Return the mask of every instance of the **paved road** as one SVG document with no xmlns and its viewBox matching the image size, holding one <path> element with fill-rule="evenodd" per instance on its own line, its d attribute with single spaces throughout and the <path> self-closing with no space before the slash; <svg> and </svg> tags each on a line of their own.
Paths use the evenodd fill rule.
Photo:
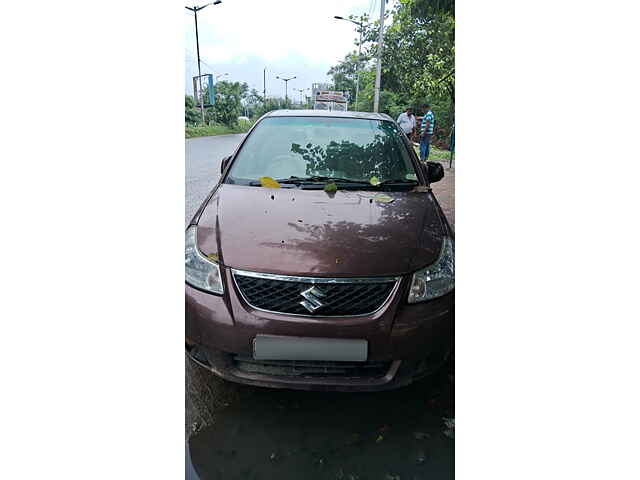
<svg viewBox="0 0 640 480">
<path fill-rule="evenodd" d="M 240 386 L 221 381 L 186 359 L 186 432 L 194 465 L 202 479 L 298 478 L 359 479 L 443 479 L 454 478 L 454 441 L 443 434 L 444 428 L 442 417 L 454 417 L 452 364 L 433 378 L 397 391 L 365 394 L 326 393 L 277 390 Z M 193 214 L 219 177 L 220 160 L 234 150 L 243 135 L 230 135 L 186 140 L 186 223 Z M 451 181 L 442 184 L 436 192 L 447 215 L 453 213 L 453 171 L 447 171 Z"/>
<path fill-rule="evenodd" d="M 189 221 L 206 196 L 217 181 L 220 175 L 220 163 L 223 157 L 231 155 L 245 134 L 225 135 L 213 137 L 203 137 L 186 140 L 185 145 L 186 170 L 185 187 L 186 196 L 185 203 L 185 222 Z"/>
</svg>

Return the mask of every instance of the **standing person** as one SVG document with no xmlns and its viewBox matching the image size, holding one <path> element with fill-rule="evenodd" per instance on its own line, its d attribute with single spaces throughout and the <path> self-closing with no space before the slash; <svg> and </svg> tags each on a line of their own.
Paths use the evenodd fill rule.
<svg viewBox="0 0 640 480">
<path fill-rule="evenodd" d="M 420 159 L 423 161 L 427 161 L 430 151 L 430 146 L 434 129 L 435 122 L 435 118 L 429 104 L 422 105 L 423 112 L 423 118 L 422 118 L 420 134 L 421 134 L 420 145 Z"/>
<path fill-rule="evenodd" d="M 411 138 L 411 134 L 416 126 L 416 121 L 413 112 L 412 108 L 408 107 L 405 112 L 401 113 L 398 118 L 397 122 L 403 131 L 410 140 Z"/>
</svg>

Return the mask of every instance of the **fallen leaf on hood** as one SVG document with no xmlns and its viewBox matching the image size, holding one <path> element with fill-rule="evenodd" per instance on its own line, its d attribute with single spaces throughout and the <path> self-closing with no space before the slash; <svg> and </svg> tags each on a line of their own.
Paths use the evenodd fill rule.
<svg viewBox="0 0 640 480">
<path fill-rule="evenodd" d="M 371 185 L 376 186 L 380 184 L 380 183 L 379 179 L 375 176 L 373 176 L 372 178 L 371 176 L 370 183 Z"/>
<path fill-rule="evenodd" d="M 260 177 L 260 182 L 262 187 L 271 188 L 280 188 L 280 184 L 277 181 L 270 177 Z"/>
<path fill-rule="evenodd" d="M 330 193 L 335 193 L 337 190 L 337 185 L 334 183 L 329 183 L 325 185 L 324 190 L 325 192 Z"/>
<path fill-rule="evenodd" d="M 388 195 L 383 193 L 379 193 L 374 196 L 373 200 L 380 203 L 390 203 L 394 201 L 394 198 Z"/>
<path fill-rule="evenodd" d="M 215 262 L 218 262 L 219 258 L 220 257 L 216 254 L 208 254 L 207 257 L 210 261 L 211 260 Z"/>
</svg>

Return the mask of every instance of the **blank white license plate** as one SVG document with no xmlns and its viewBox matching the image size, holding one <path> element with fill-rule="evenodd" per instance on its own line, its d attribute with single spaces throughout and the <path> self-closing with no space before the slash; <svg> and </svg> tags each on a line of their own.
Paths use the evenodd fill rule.
<svg viewBox="0 0 640 480">
<path fill-rule="evenodd" d="M 340 339 L 261 335 L 257 335 L 254 340 L 254 359 L 259 360 L 306 360 L 329 361 L 366 361 L 368 353 L 368 341 L 363 339 Z"/>
</svg>

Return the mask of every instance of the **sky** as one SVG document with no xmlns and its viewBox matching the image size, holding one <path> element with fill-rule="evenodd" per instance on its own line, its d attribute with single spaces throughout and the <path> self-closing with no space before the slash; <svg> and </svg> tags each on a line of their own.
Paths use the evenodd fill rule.
<svg viewBox="0 0 640 480">
<path fill-rule="evenodd" d="M 263 89 L 263 70 L 266 66 L 266 84 L 267 96 L 285 96 L 285 84 L 275 76 L 298 77 L 288 82 L 289 97 L 298 100 L 301 94 L 293 90 L 310 88 L 312 83 L 328 81 L 327 71 L 348 53 L 356 48 L 357 33 L 355 25 L 346 21 L 333 19 L 335 15 L 346 17 L 371 12 L 374 18 L 379 18 L 380 0 L 222 0 L 221 4 L 209 6 L 198 12 L 198 24 L 202 73 L 230 74 L 219 79 L 244 82 L 261 93 Z M 185 35 L 185 93 L 193 94 L 192 77 L 197 75 L 197 63 L 194 14 L 183 8 Z M 200 0 L 194 4 L 188 0 L 184 6 L 205 5 L 213 0 Z M 393 2 L 387 2 L 387 8 L 391 7 Z"/>
</svg>

